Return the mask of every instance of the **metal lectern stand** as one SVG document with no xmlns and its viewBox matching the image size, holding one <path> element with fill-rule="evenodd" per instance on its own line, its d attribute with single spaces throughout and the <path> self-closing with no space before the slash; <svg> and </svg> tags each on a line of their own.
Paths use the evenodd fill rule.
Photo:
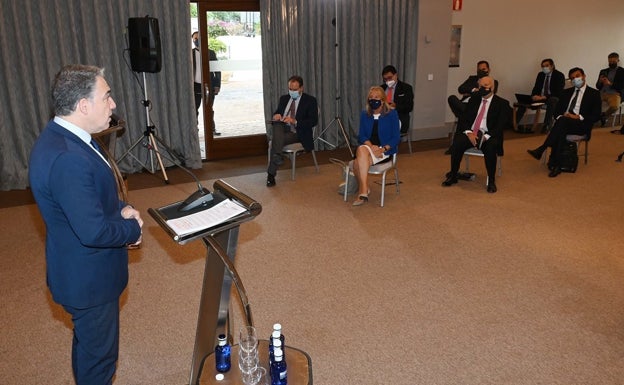
<svg viewBox="0 0 624 385">
<path fill-rule="evenodd" d="M 236 251 L 240 224 L 253 219 L 263 210 L 260 204 L 222 180 L 217 180 L 213 186 L 214 204 L 227 199 L 231 199 L 244 207 L 246 211 L 217 225 L 191 234 L 179 235 L 167 224 L 167 220 L 180 217 L 211 208 L 201 207 L 189 212 L 179 212 L 178 208 L 181 202 L 175 203 L 155 209 L 150 208 L 148 212 L 169 235 L 179 244 L 185 244 L 201 237 L 207 249 L 202 291 L 200 301 L 194 349 L 189 380 L 189 385 L 198 385 L 203 364 L 207 356 L 213 352 L 217 340 L 218 330 L 224 330 L 228 321 L 228 314 L 231 284 L 235 284 L 244 309 L 245 322 L 253 326 L 253 322 L 247 296 L 233 264 Z"/>
</svg>

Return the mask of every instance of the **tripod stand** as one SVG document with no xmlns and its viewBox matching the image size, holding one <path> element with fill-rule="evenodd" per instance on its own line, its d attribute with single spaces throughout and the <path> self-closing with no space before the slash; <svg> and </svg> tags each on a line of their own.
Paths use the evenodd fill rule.
<svg viewBox="0 0 624 385">
<path fill-rule="evenodd" d="M 336 78 L 335 85 L 335 117 L 320 133 L 315 140 L 321 141 L 332 147 L 332 150 L 338 146 L 338 142 L 335 144 L 330 143 L 322 137 L 324 133 L 336 123 L 340 129 L 342 136 L 345 140 L 345 142 L 352 158 L 354 158 L 354 154 L 350 144 L 349 137 L 344 127 L 341 119 L 339 115 L 340 87 L 339 74 L 340 76 L 339 65 L 339 44 L 338 21 L 337 23 L 338 15 L 338 1 L 335 0 L 335 17 L 332 24 L 334 25 L 335 31 L 335 67 L 336 71 L 335 74 Z"/>
<path fill-rule="evenodd" d="M 150 124 L 150 114 L 149 110 L 150 104 L 148 97 L 145 73 L 143 71 L 143 81 L 144 99 L 142 102 L 145 108 L 146 120 L 146 128 L 142 137 L 138 138 L 132 145 L 117 161 L 117 163 L 121 162 L 125 157 L 129 155 L 145 168 L 145 169 L 154 174 L 156 170 L 154 162 L 154 158 L 155 158 L 162 173 L 165 184 L 169 183 L 168 177 L 159 152 L 158 143 L 174 158 L 181 162 L 179 158 L 165 142 L 155 134 L 155 126 Z M 148 149 L 149 166 L 136 157 L 131 151 L 140 144 Z"/>
</svg>

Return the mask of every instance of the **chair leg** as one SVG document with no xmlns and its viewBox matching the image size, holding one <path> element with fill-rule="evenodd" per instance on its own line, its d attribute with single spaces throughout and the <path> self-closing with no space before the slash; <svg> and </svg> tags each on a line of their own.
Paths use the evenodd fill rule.
<svg viewBox="0 0 624 385">
<path fill-rule="evenodd" d="M 345 182 L 343 199 L 346 203 L 347 200 L 348 192 L 348 186 L 349 176 L 350 172 L 348 164 L 345 167 L 344 171 L 345 173 Z"/>
<path fill-rule="evenodd" d="M 293 151 L 291 154 L 290 152 L 291 169 L 291 180 L 295 180 L 296 159 L 296 155 Z"/>
<path fill-rule="evenodd" d="M 399 194 L 400 192 L 400 183 L 398 174 L 398 170 L 395 166 L 394 170 L 395 178 L 395 183 L 396 193 Z"/>
<path fill-rule="evenodd" d="M 588 161 L 588 141 L 585 141 L 585 149 L 584 160 L 584 164 L 587 165 Z"/>
<path fill-rule="evenodd" d="M 319 171 L 319 167 L 317 162 L 316 153 L 315 155 L 315 150 L 311 150 L 314 163 L 316 170 L 317 174 Z"/>
<path fill-rule="evenodd" d="M 413 153 L 412 150 L 411 137 L 411 133 L 408 129 L 407 138 L 409 151 L 410 155 Z"/>
<path fill-rule="evenodd" d="M 383 172 L 382 176 L 381 191 L 381 207 L 383 207 L 384 206 L 385 190 L 386 172 Z"/>
</svg>

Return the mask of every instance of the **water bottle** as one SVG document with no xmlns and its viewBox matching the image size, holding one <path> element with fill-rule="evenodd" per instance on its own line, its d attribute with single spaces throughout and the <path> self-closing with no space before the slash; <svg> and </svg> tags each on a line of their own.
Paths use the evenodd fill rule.
<svg viewBox="0 0 624 385">
<path fill-rule="evenodd" d="M 274 352 L 276 348 L 282 349 L 282 357 L 284 360 L 284 356 L 283 352 L 284 352 L 281 342 L 279 338 L 275 338 L 277 339 L 273 339 L 271 344 L 272 344 L 269 350 L 269 365 L 272 365 L 274 361 Z"/>
<path fill-rule="evenodd" d="M 226 337 L 223 333 L 218 336 L 218 343 L 215 349 L 215 356 L 216 370 L 221 373 L 224 373 L 229 371 L 231 367 L 231 348 L 227 341 Z"/>
<path fill-rule="evenodd" d="M 286 362 L 283 358 L 283 352 L 281 348 L 274 347 L 274 360 L 271 366 L 271 371 L 270 369 L 271 377 L 271 385 L 287 385 L 287 367 Z"/>
<path fill-rule="evenodd" d="M 284 354 L 285 342 L 285 338 L 284 336 L 281 332 L 282 327 L 281 324 L 277 323 L 273 325 L 273 331 L 270 338 L 269 339 L 269 363 L 270 365 L 273 361 L 273 356 L 274 342 L 277 338 L 281 341 L 281 345 L 282 351 Z"/>
</svg>

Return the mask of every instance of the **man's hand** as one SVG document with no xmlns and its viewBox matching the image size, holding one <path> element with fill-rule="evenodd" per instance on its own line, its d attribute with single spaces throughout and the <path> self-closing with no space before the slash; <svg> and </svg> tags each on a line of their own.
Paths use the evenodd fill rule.
<svg viewBox="0 0 624 385">
<path fill-rule="evenodd" d="M 282 118 L 281 114 L 274 114 L 272 120 L 275 121 L 280 121 Z"/>
<path fill-rule="evenodd" d="M 214 87 L 213 89 L 213 93 L 214 95 L 218 95 L 220 91 L 220 87 Z"/>
<path fill-rule="evenodd" d="M 292 117 L 288 116 L 283 118 L 283 122 L 294 125 L 296 125 L 296 119 L 295 119 Z"/>
<path fill-rule="evenodd" d="M 143 221 L 140 215 L 140 212 L 129 205 L 126 205 L 121 211 L 121 216 L 125 219 L 136 219 L 139 224 L 140 227 L 142 228 L 144 222 Z"/>
<path fill-rule="evenodd" d="M 562 115 L 565 117 L 572 119 L 578 120 L 580 119 L 580 115 L 568 112 L 566 112 Z"/>
<path fill-rule="evenodd" d="M 472 145 L 475 147 L 477 146 L 477 136 L 471 131 L 467 132 L 466 133 L 466 134 Z"/>
<path fill-rule="evenodd" d="M 546 96 L 538 95 L 533 95 L 532 98 L 533 101 L 536 102 L 541 102 L 546 100 L 547 98 Z"/>
<path fill-rule="evenodd" d="M 141 229 L 144 223 L 140 215 L 140 212 L 132 207 L 132 206 L 129 205 L 124 207 L 121 211 L 121 216 L 125 219 L 136 219 Z M 141 244 L 142 240 L 142 232 L 141 230 L 141 234 L 138 240 L 134 243 L 128 246 L 133 247 L 137 247 Z"/>
</svg>

